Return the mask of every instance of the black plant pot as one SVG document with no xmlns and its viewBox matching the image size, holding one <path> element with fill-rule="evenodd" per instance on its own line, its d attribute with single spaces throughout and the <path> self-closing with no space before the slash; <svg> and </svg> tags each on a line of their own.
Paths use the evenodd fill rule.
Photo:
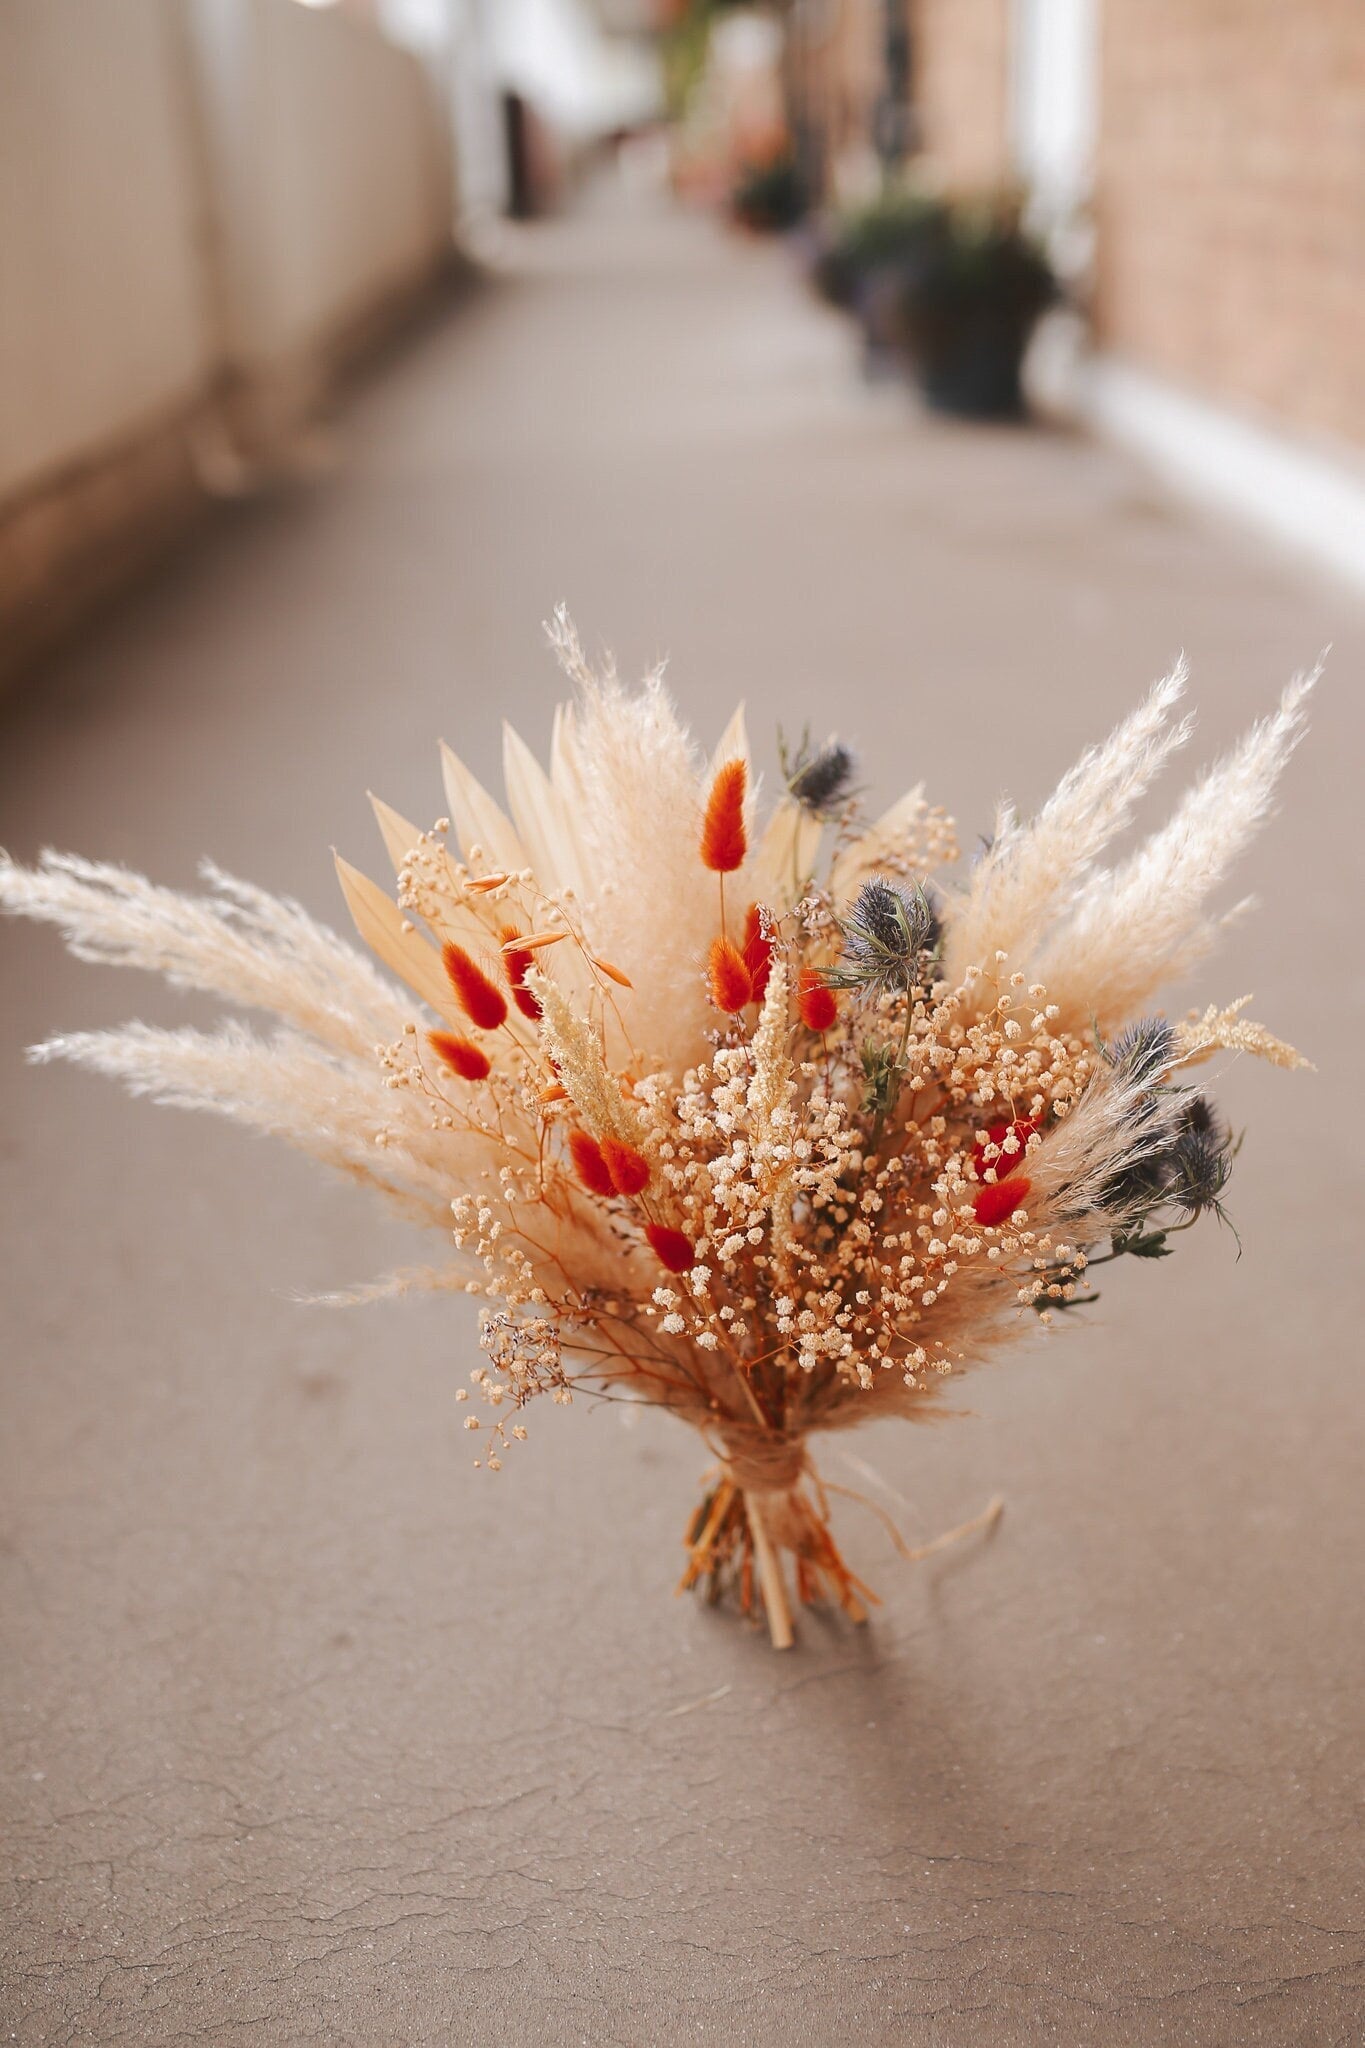
<svg viewBox="0 0 1365 2048">
<path fill-rule="evenodd" d="M 988 419 L 1021 419 L 1026 412 L 1021 366 L 1034 319 L 1021 322 L 992 312 L 936 325 L 935 333 L 909 349 L 916 379 L 927 403 L 935 410 L 959 416 Z"/>
<path fill-rule="evenodd" d="M 792 234 L 791 242 L 806 277 L 812 288 L 825 302 L 843 309 L 852 308 L 858 279 L 856 268 L 826 221 L 817 215 L 808 215 L 805 220 Z"/>
<path fill-rule="evenodd" d="M 904 324 L 902 310 L 905 293 L 904 265 L 898 261 L 888 261 L 864 268 L 856 274 L 850 304 L 861 330 L 864 348 L 864 367 L 870 376 L 900 373 L 904 341 Z"/>
<path fill-rule="evenodd" d="M 804 183 L 794 163 L 782 159 L 773 163 L 752 169 L 742 176 L 731 198 L 731 210 L 738 223 L 755 233 L 784 233 L 796 227 L 806 217 L 808 198 Z"/>
</svg>

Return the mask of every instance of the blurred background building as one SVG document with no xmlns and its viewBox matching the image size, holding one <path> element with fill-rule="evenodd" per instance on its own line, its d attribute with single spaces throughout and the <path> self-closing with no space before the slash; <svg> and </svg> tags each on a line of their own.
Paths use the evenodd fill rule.
<svg viewBox="0 0 1365 2048">
<path fill-rule="evenodd" d="M 657 55 L 638 41 L 643 11 L 618 2 L 598 15 L 582 0 L 9 0 L 0 9 L 0 675 L 25 665 L 90 602 L 159 550 L 208 499 L 246 489 L 298 457 L 298 433 L 348 363 L 455 274 L 483 219 L 546 205 L 581 155 L 607 134 L 651 120 L 660 110 Z"/>
<path fill-rule="evenodd" d="M 1247 512 L 1358 578 L 1365 576 L 1365 11 L 1350 0 L 1305 0 L 1286 8 L 1245 0 L 793 0 L 788 15 L 796 147 L 817 191 L 844 195 L 906 163 L 958 190 L 1016 181 L 1087 317 L 1093 352 L 1070 398 L 1085 415 L 1137 446 L 1186 487 Z"/>
<path fill-rule="evenodd" d="M 789 151 L 807 198 L 845 204 L 907 176 L 955 192 L 1015 185 L 1068 290 L 1070 341 L 1053 347 L 1052 398 L 1141 450 L 1190 490 L 1228 502 L 1358 578 L 1365 571 L 1365 9 L 1347 0 L 878 0 L 795 0 L 765 8 L 694 0 L 10 0 L 0 14 L 0 666 L 13 671 L 212 497 L 245 489 L 299 458 L 298 434 L 349 361 L 458 271 L 493 218 L 535 215 L 572 187 L 576 166 L 607 141 L 660 119 L 666 68 L 673 113 L 686 115 L 676 160 L 679 189 L 719 198 L 739 165 Z"/>
</svg>

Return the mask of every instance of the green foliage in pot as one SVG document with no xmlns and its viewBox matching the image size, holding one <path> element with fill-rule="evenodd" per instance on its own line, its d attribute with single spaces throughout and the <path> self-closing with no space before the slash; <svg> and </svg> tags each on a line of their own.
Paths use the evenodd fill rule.
<svg viewBox="0 0 1365 2048">
<path fill-rule="evenodd" d="M 1041 247 L 1022 227 L 1017 197 L 1010 195 L 954 203 L 944 209 L 935 232 L 927 237 L 916 263 L 905 270 L 897 312 L 899 335 L 927 401 L 938 409 L 978 417 L 1019 417 L 1024 409 L 1021 375 L 1024 353 L 1039 316 L 1060 295 L 1056 277 Z"/>
<path fill-rule="evenodd" d="M 731 193 L 730 206 L 734 218 L 744 226 L 759 232 L 781 232 L 796 226 L 805 216 L 808 206 L 808 193 L 797 163 L 792 155 L 785 153 L 765 162 L 748 166 L 741 173 Z"/>
<path fill-rule="evenodd" d="M 814 285 L 832 304 L 856 308 L 870 280 L 897 273 L 917 262 L 929 238 L 941 231 L 945 204 L 936 197 L 909 187 L 890 188 L 869 202 L 838 214 L 824 224 L 812 267 Z"/>
</svg>

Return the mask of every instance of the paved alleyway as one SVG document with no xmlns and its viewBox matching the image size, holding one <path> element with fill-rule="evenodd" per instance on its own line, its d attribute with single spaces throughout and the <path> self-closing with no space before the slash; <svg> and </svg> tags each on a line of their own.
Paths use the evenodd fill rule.
<svg viewBox="0 0 1365 2048">
<path fill-rule="evenodd" d="M 330 479 L 229 515 L 0 713 L 0 839 L 22 856 L 55 842 L 188 883 L 203 852 L 337 920 L 328 845 L 379 871 L 365 787 L 423 819 L 439 810 L 438 734 L 494 780 L 502 712 L 540 742 L 558 686 L 538 625 L 558 597 L 633 672 L 660 654 L 708 743 L 741 693 L 754 726 L 861 735 L 879 796 L 922 774 L 971 837 L 1004 784 L 1026 804 L 1185 646 L 1210 750 L 1334 641 L 1319 720 L 1247 881 L 1263 901 L 1205 980 L 1308 1048 L 1317 1076 L 1234 1069 L 1223 1100 L 1250 1132 L 1233 1206 L 1247 1256 L 1210 1228 L 1165 1268 L 1116 1277 L 1092 1325 L 963 1387 L 976 1419 L 928 1433 L 872 1431 L 852 1448 L 906 1498 L 905 1525 L 925 1537 L 1006 1494 L 995 1540 L 911 1570 L 870 1516 L 844 1502 L 847 1549 L 886 1602 L 865 1633 L 813 1618 L 786 1659 L 731 1619 L 670 1597 L 699 1449 L 657 1417 L 626 1436 L 612 1410 L 551 1415 L 497 1480 L 472 1471 L 451 1395 L 471 1363 L 470 1321 L 446 1303 L 331 1314 L 294 1299 L 421 1254 L 362 1199 L 239 1132 L 127 1102 L 93 1077 L 21 1068 L 18 1048 L 52 1028 L 194 1012 L 164 991 L 66 961 L 50 933 L 3 931 L 3 1228 L 8 1264 L 0 1492 L 3 1936 L 0 2037 L 23 2043 L 537 2043 L 1328 2044 L 1356 2039 L 1365 1992 L 1365 1904 L 1359 1884 L 1361 1409 L 1355 1285 L 1363 1152 L 1343 1102 L 1361 1019 L 1359 757 L 1365 618 L 1357 600 L 1177 508 L 1117 456 L 1073 438 L 926 424 L 898 394 L 859 385 L 848 331 L 804 298 L 784 253 L 617 201 L 513 241 L 500 274 L 395 354 L 339 422 Z M 828 1476 L 865 1484 L 831 1449 Z"/>
</svg>

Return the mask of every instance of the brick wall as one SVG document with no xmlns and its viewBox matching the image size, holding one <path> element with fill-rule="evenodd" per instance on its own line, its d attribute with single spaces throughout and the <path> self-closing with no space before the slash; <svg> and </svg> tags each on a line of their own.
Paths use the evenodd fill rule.
<svg viewBox="0 0 1365 2048">
<path fill-rule="evenodd" d="M 924 148 L 935 169 L 952 185 L 971 187 L 992 183 L 1010 174 L 1009 68 L 1010 0 L 909 0 L 912 38 L 913 92 Z"/>
<path fill-rule="evenodd" d="M 1102 85 L 1097 197 L 1098 321 L 1102 341 L 1136 362 L 1232 404 L 1257 410 L 1294 426 L 1328 431 L 1365 445 L 1365 0 L 1102 0 Z"/>
</svg>

